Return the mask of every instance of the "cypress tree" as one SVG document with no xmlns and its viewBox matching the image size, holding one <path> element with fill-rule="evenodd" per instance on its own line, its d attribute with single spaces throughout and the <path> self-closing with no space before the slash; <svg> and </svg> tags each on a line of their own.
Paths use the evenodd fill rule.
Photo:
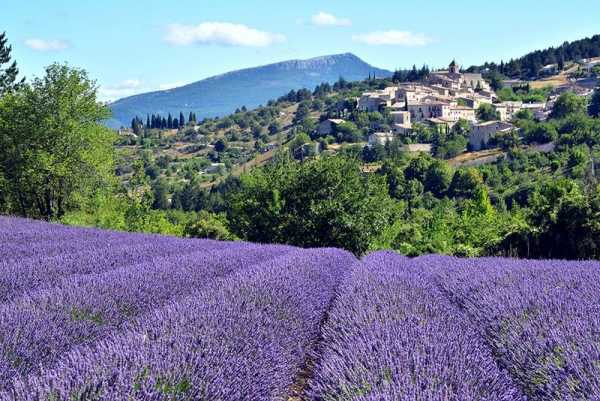
<svg viewBox="0 0 600 401">
<path fill-rule="evenodd" d="M 179 124 L 179 127 L 183 127 L 185 124 L 185 120 L 184 116 L 182 112 L 180 112 L 179 121 L 178 120 Z"/>
<path fill-rule="evenodd" d="M 170 113 L 169 112 L 167 119 L 167 127 L 168 129 L 172 129 L 173 127 L 173 119 Z"/>
<path fill-rule="evenodd" d="M 593 117 L 600 118 L 600 87 L 598 87 L 594 92 L 591 99 L 588 109 L 589 114 Z"/>
</svg>

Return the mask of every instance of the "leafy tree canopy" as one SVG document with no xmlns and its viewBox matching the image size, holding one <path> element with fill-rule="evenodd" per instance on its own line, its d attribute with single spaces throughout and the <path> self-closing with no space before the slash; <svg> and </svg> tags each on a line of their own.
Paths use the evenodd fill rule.
<svg viewBox="0 0 600 401">
<path fill-rule="evenodd" d="M 341 247 L 358 254 L 363 254 L 391 222 L 396 214 L 397 206 L 390 197 L 383 176 L 363 174 L 359 161 L 348 157 L 336 156 L 316 159 L 300 164 L 283 157 L 277 164 L 255 170 L 241 177 L 241 188 L 232 194 L 230 200 L 231 208 L 230 219 L 232 231 L 247 241 L 285 243 L 306 247 Z"/>
<path fill-rule="evenodd" d="M 0 169 L 4 172 L 10 211 L 26 216 L 49 218 L 62 216 L 66 210 L 77 206 L 82 197 L 105 185 L 112 179 L 114 170 L 112 145 L 115 138 L 113 133 L 100 123 L 111 115 L 108 109 L 97 101 L 95 83 L 89 79 L 85 71 L 58 64 L 54 64 L 47 68 L 44 78 L 36 78 L 32 83 L 5 95 L 0 101 Z"/>
</svg>

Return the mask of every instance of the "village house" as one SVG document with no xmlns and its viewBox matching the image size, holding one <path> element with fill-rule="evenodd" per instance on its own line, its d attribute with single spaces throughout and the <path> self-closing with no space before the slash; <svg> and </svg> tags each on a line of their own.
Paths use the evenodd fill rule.
<svg viewBox="0 0 600 401">
<path fill-rule="evenodd" d="M 448 71 L 438 71 L 432 72 L 428 78 L 428 83 L 431 85 L 439 85 L 446 88 L 455 89 L 490 90 L 489 84 L 485 81 L 480 73 L 460 73 L 460 67 L 454 60 L 450 63 Z"/>
<path fill-rule="evenodd" d="M 412 124 L 411 119 L 410 112 L 402 110 L 397 110 L 395 111 L 391 111 L 389 115 L 393 118 L 393 122 L 392 129 L 393 133 L 397 135 L 405 135 L 409 133 L 412 129 Z"/>
<path fill-rule="evenodd" d="M 383 108 L 391 106 L 392 102 L 384 96 L 380 96 L 375 94 L 370 93 L 366 93 L 361 96 L 358 100 L 358 109 L 362 111 L 370 112 L 381 111 Z"/>
<path fill-rule="evenodd" d="M 442 94 L 442 95 L 446 94 L 426 86 L 411 84 L 409 85 L 401 85 L 396 92 L 395 100 L 396 102 L 404 105 L 417 103 L 423 101 L 423 99 L 429 96 L 433 96 Z"/>
<path fill-rule="evenodd" d="M 371 134 L 368 138 L 368 146 L 383 145 L 394 140 L 395 136 L 392 132 L 378 132 Z"/>
<path fill-rule="evenodd" d="M 600 58 L 596 58 L 598 59 L 593 59 L 585 60 L 583 64 L 582 69 L 586 72 L 588 76 L 591 75 L 595 67 L 600 66 Z"/>
<path fill-rule="evenodd" d="M 411 123 L 411 116 L 409 111 L 404 111 L 400 110 L 402 111 L 394 111 L 390 112 L 390 115 L 393 119 L 394 124 L 397 124 L 406 126 L 410 127 Z"/>
<path fill-rule="evenodd" d="M 390 107 L 394 102 L 396 98 L 397 87 L 392 86 L 384 89 L 372 92 L 367 92 L 362 94 L 362 95 L 358 100 L 358 109 L 362 111 L 372 112 L 379 111 L 386 107 Z"/>
<path fill-rule="evenodd" d="M 424 99 L 423 101 L 416 103 L 407 105 L 407 110 L 410 114 L 411 120 L 415 122 L 420 122 L 427 119 L 437 117 L 441 117 L 445 114 L 444 109 L 448 109 L 451 105 L 447 102 L 440 101 L 433 99 Z"/>
<path fill-rule="evenodd" d="M 457 101 L 462 102 L 465 106 L 476 110 L 483 104 L 492 104 L 493 102 L 491 97 L 480 96 L 479 94 L 465 94 L 457 97 Z"/>
<path fill-rule="evenodd" d="M 559 64 L 551 64 L 544 66 L 539 70 L 539 74 L 542 76 L 550 76 L 555 75 L 559 72 L 558 65 Z"/>
<path fill-rule="evenodd" d="M 490 139 L 500 132 L 508 132 L 515 128 L 513 125 L 509 123 L 500 121 L 489 121 L 473 125 L 471 133 L 469 135 L 469 146 L 471 150 L 476 151 L 480 150 L 486 147 Z"/>
<path fill-rule="evenodd" d="M 334 133 L 337 126 L 345 122 L 345 120 L 341 119 L 327 119 L 318 124 L 317 133 L 319 136 L 323 136 L 330 135 Z"/>
<path fill-rule="evenodd" d="M 523 103 L 522 108 L 523 109 L 529 110 L 533 113 L 534 117 L 535 118 L 539 120 L 546 120 L 550 112 L 550 109 L 548 109 L 547 105 L 544 101 L 543 103 Z"/>
<path fill-rule="evenodd" d="M 456 122 L 462 119 L 474 122 L 476 121 L 476 110 L 466 106 L 459 106 L 454 103 L 441 101 L 432 99 L 427 99 L 423 102 L 408 105 L 408 111 L 412 120 L 416 122 L 432 119 L 432 118 L 444 120 L 448 122 Z"/>
<path fill-rule="evenodd" d="M 476 121 L 476 111 L 474 108 L 463 106 L 450 106 L 449 108 L 442 110 L 446 113 L 441 116 L 445 120 L 453 121 L 451 122 L 457 122 L 461 119 L 473 122 Z"/>
<path fill-rule="evenodd" d="M 500 117 L 500 121 L 511 121 L 515 116 L 523 107 L 523 101 L 506 101 L 494 105 L 495 109 L 499 113 Z"/>
<path fill-rule="evenodd" d="M 440 132 L 444 132 L 448 133 L 453 127 L 456 123 L 456 121 L 452 121 L 442 118 L 432 117 L 434 118 L 429 118 L 423 121 L 426 125 L 433 128 L 437 131 Z"/>
</svg>

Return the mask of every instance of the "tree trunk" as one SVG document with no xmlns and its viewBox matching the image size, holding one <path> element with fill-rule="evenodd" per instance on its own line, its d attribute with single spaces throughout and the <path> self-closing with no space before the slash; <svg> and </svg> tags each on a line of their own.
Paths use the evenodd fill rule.
<svg viewBox="0 0 600 401">
<path fill-rule="evenodd" d="M 21 209 L 21 213 L 22 217 L 27 218 L 27 209 L 25 203 L 25 199 L 24 201 L 23 195 L 21 191 L 17 190 L 19 202 L 19 205 Z"/>
</svg>

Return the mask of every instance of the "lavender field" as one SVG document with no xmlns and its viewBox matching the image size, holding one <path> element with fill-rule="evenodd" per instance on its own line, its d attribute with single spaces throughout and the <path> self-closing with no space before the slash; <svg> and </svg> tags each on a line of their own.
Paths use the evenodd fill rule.
<svg viewBox="0 0 600 401">
<path fill-rule="evenodd" d="M 0 216 L 0 401 L 134 400 L 311 400 L 315 401 L 376 400 L 431 401 L 600 400 L 600 262 L 531 261 L 493 258 L 470 259 L 436 256 L 409 259 L 391 252 L 375 252 L 359 260 L 339 249 L 299 249 L 287 246 L 193 240 L 76 228 Z"/>
</svg>

